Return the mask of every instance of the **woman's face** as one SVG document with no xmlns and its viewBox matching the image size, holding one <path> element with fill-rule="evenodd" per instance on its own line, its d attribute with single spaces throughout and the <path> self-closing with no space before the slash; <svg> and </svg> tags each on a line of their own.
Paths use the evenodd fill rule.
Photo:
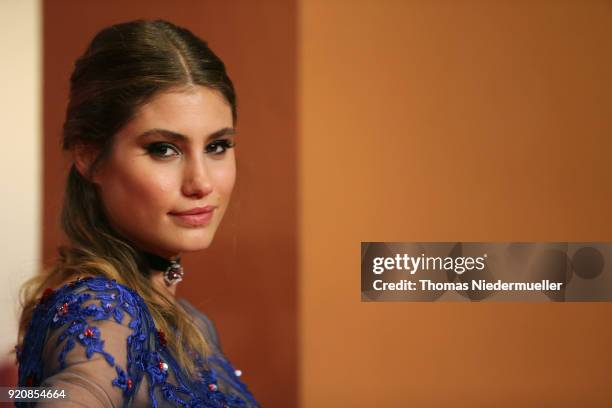
<svg viewBox="0 0 612 408">
<path fill-rule="evenodd" d="M 93 180 L 97 185 L 108 217 L 113 227 L 129 239 L 139 248 L 169 258 L 182 252 L 200 250 L 208 247 L 226 210 L 235 181 L 235 167 L 233 123 L 230 105 L 219 92 L 199 85 L 189 91 L 163 92 L 141 107 L 133 118 L 115 136 L 112 151 L 93 176 Z"/>
</svg>

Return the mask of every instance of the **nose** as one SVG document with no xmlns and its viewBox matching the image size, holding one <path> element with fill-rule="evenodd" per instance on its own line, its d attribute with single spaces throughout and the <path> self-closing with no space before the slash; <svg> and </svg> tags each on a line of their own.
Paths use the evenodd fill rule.
<svg viewBox="0 0 612 408">
<path fill-rule="evenodd" d="M 188 197 L 201 198 L 209 194 L 212 190 L 212 184 L 206 164 L 203 160 L 194 159 L 187 162 L 185 166 L 182 187 L 183 194 Z"/>
</svg>

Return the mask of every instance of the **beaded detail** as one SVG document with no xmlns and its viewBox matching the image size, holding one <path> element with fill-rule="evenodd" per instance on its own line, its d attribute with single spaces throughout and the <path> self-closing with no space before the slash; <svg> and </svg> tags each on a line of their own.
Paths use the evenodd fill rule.
<svg viewBox="0 0 612 408">
<path fill-rule="evenodd" d="M 190 380 L 166 347 L 166 333 L 157 329 L 144 300 L 133 290 L 104 277 L 89 277 L 70 283 L 57 290 L 46 289 L 33 313 L 23 345 L 18 351 L 20 386 L 38 386 L 43 380 L 42 354 L 48 330 L 61 330 L 56 346 L 65 342 L 58 356 L 61 369 L 66 368 L 66 356 L 79 344 L 85 349 L 85 355 L 89 359 L 96 353 L 102 355 L 110 367 L 115 367 L 116 378 L 112 379 L 112 386 L 120 388 L 124 397 L 124 406 L 128 406 L 132 401 L 144 377 L 148 380 L 150 404 L 153 408 L 158 406 L 157 396 L 161 396 L 171 405 L 185 407 L 255 407 L 259 406 L 244 384 L 237 378 L 242 372 L 234 369 L 226 358 L 219 352 L 215 352 L 205 360 L 196 352 L 195 358 L 200 380 Z M 130 319 L 128 325 L 132 332 L 127 339 L 127 366 L 121 366 L 104 348 L 103 334 L 94 322 L 113 319 L 121 324 L 127 315 Z M 168 381 L 170 371 L 174 374 L 174 382 Z M 221 390 L 219 380 L 223 382 L 225 389 Z"/>
</svg>

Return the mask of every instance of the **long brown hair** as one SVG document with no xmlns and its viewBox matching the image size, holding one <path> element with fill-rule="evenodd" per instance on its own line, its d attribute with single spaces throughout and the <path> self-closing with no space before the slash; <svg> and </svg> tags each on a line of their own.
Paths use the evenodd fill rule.
<svg viewBox="0 0 612 408">
<path fill-rule="evenodd" d="M 112 228 L 105 214 L 102 202 L 95 187 L 88 177 L 105 159 L 111 150 L 114 136 L 131 118 L 137 110 L 159 92 L 201 85 L 219 91 L 231 106 L 233 121 L 236 122 L 236 100 L 234 88 L 223 63 L 204 42 L 188 30 L 163 20 L 149 21 L 138 20 L 107 27 L 95 36 L 83 55 L 77 60 L 70 81 L 70 97 L 63 129 L 63 149 L 70 151 L 77 147 L 93 149 L 97 154 L 87 174 L 81 174 L 73 163 L 68 174 L 61 217 L 61 224 L 70 244 L 58 248 L 59 258 L 56 264 L 27 281 L 21 289 L 22 314 L 20 319 L 19 340 L 21 345 L 34 309 L 44 288 L 52 288 L 74 277 L 85 275 L 105 276 L 136 290 L 146 303 L 158 329 L 178 334 L 167 338 L 168 346 L 188 373 L 195 376 L 197 371 L 188 350 L 196 350 L 205 355 L 210 351 L 210 347 L 187 313 L 151 284 L 141 254 L 128 240 Z"/>
</svg>

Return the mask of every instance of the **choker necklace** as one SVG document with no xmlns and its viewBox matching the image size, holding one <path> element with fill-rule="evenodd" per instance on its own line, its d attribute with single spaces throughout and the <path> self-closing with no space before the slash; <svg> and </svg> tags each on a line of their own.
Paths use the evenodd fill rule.
<svg viewBox="0 0 612 408">
<path fill-rule="evenodd" d="M 169 260 L 154 254 L 146 252 L 142 252 L 150 268 L 156 270 L 164 272 L 164 280 L 167 286 L 173 286 L 182 280 L 184 273 L 183 268 L 180 263 L 180 258 L 173 260 Z"/>
</svg>

